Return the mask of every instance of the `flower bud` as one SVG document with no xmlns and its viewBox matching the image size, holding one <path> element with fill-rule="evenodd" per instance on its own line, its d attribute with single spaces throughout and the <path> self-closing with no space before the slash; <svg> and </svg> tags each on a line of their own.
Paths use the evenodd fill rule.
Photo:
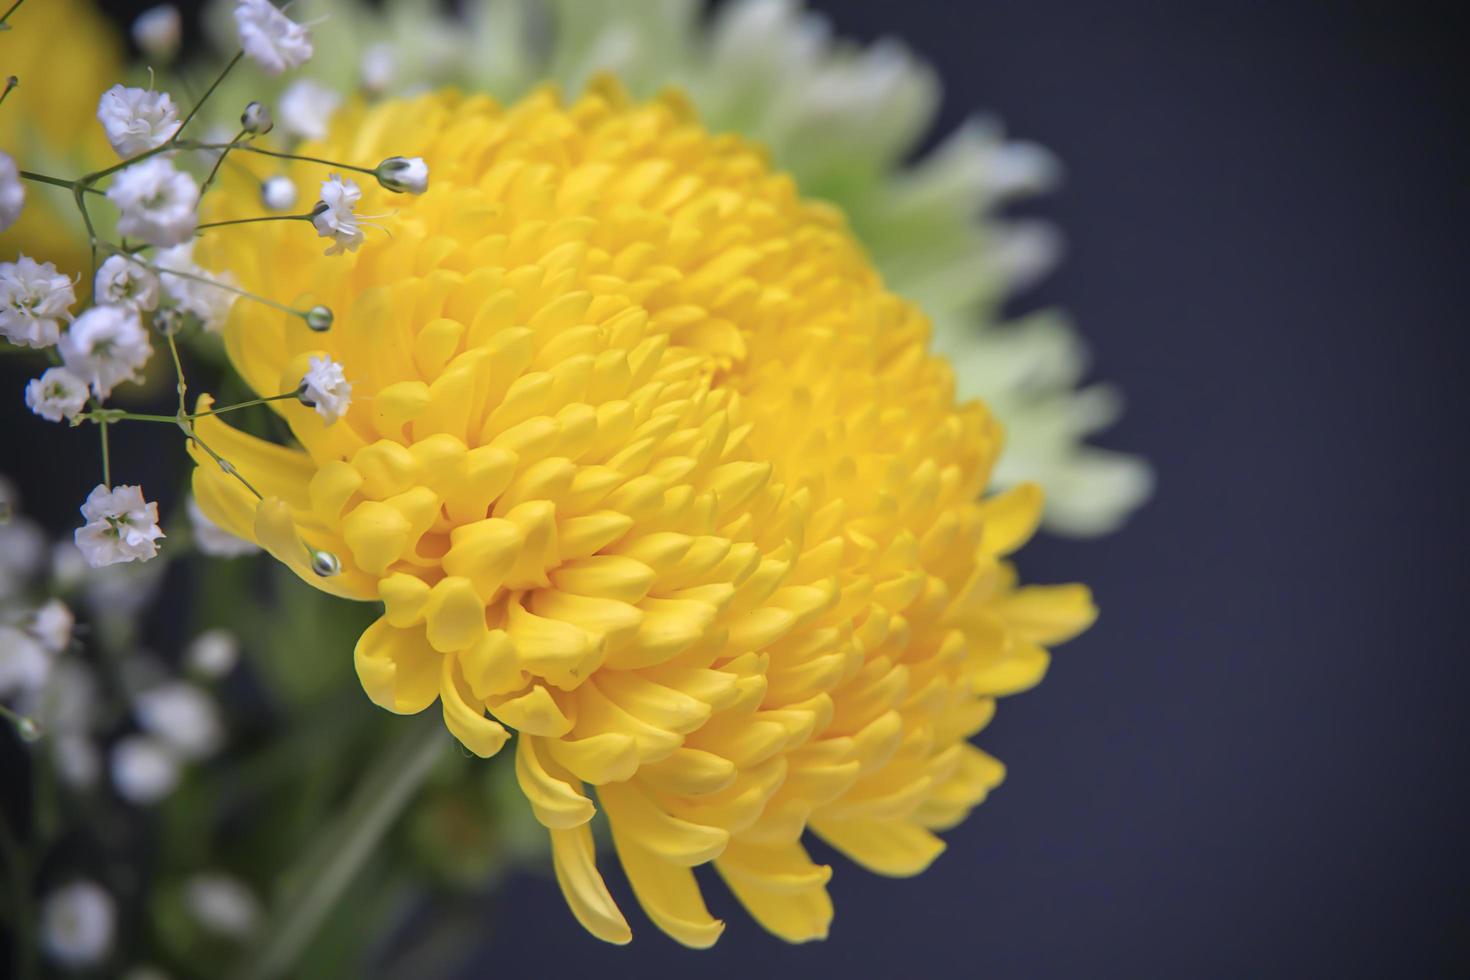
<svg viewBox="0 0 1470 980">
<path fill-rule="evenodd" d="M 39 741 L 43 734 L 41 727 L 34 719 L 27 716 L 19 716 L 14 723 L 16 733 L 21 740 L 28 743 Z"/>
<path fill-rule="evenodd" d="M 242 128 L 245 132 L 257 135 L 268 133 L 273 127 L 274 123 L 269 109 L 259 101 L 252 101 L 246 107 L 241 116 L 241 122 Z"/>
<path fill-rule="evenodd" d="M 421 194 L 426 191 L 429 173 L 427 165 L 423 159 L 418 157 L 410 158 L 395 156 L 383 160 L 373 172 L 381 186 L 391 191 Z"/>
<path fill-rule="evenodd" d="M 160 306 L 154 313 L 152 319 L 152 326 L 164 336 L 175 336 L 184 327 L 185 315 L 182 310 L 174 306 Z"/>
<path fill-rule="evenodd" d="M 306 312 L 304 318 L 309 328 L 316 332 L 325 332 L 330 329 L 334 321 L 334 315 L 329 307 L 322 305 L 316 305 Z"/>
<path fill-rule="evenodd" d="M 313 570 L 318 576 L 326 578 L 338 575 L 342 570 L 340 561 L 334 553 L 321 549 L 316 549 L 311 552 L 311 565 Z"/>
</svg>

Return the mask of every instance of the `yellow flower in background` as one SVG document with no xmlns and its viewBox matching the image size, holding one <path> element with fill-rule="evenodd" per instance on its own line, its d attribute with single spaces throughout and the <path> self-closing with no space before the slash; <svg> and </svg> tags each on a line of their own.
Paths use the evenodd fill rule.
<svg viewBox="0 0 1470 980">
<path fill-rule="evenodd" d="M 570 105 L 545 89 L 504 110 L 488 98 L 443 93 L 340 113 L 328 140 L 301 149 L 327 159 L 374 160 L 408 151 L 427 160 L 433 180 L 420 198 L 364 186 L 360 212 L 392 216 L 358 251 L 332 257 L 299 221 L 238 225 L 206 236 L 200 258 L 298 309 L 322 302 L 338 314 L 331 332 L 313 334 L 299 318 L 239 302 L 225 331 L 231 361 L 263 396 L 295 389 L 316 357 L 343 364 L 352 387 L 351 407 L 332 425 L 305 404 L 274 402 L 302 448 L 277 447 L 207 418 L 198 433 L 266 497 L 261 503 L 202 455 L 193 486 L 206 513 L 227 530 L 257 541 L 315 586 L 385 608 L 355 650 L 365 691 L 387 710 L 410 714 L 440 703 L 447 726 L 470 751 L 489 757 L 515 732 L 516 774 L 535 815 L 550 831 L 557 879 L 576 918 L 602 940 L 625 943 L 632 933 L 599 874 L 589 823 L 600 806 L 638 901 L 661 930 L 688 946 L 710 946 L 724 927 L 708 913 L 691 869 L 710 862 L 758 922 L 791 942 L 827 935 L 830 869 L 811 862 L 800 840 L 808 829 L 878 874 L 917 874 L 944 848 L 935 832 L 954 826 L 1002 779 L 1002 765 L 966 741 L 989 722 L 996 698 L 1035 685 L 1049 662 L 1045 648 L 1086 628 L 1095 614 L 1085 587 L 1020 587 L 1004 556 L 1028 539 L 1040 514 L 1040 494 L 1029 485 L 981 502 L 1002 438 L 982 404 L 955 405 L 951 368 L 928 352 L 929 323 L 915 306 L 888 292 L 837 211 L 808 201 L 747 142 L 706 133 L 678 95 L 636 105 L 614 84 L 601 80 Z M 255 189 L 235 174 L 216 219 L 254 214 Z M 341 557 L 341 575 L 314 575 L 303 541 Z M 315 188 L 325 168 L 291 164 L 298 186 Z"/>
<path fill-rule="evenodd" d="M 20 83 L 0 108 L 0 147 L 29 169 L 53 174 L 80 173 L 101 168 L 117 160 L 96 118 L 97 99 L 123 72 L 125 49 L 112 25 L 94 5 L 83 0 L 46 0 L 25 4 L 12 15 L 11 30 L 0 32 L 0 75 L 15 75 Z M 71 196 L 65 189 L 39 184 L 27 184 L 27 205 L 16 225 L 0 234 L 0 255 L 8 259 L 21 252 L 41 261 L 51 261 L 70 274 L 86 273 L 86 235 Z"/>
</svg>

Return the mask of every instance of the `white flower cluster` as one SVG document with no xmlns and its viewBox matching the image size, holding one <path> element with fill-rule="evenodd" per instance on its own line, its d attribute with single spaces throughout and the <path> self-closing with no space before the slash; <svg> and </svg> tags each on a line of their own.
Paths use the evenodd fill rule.
<svg viewBox="0 0 1470 980">
<path fill-rule="evenodd" d="M 26 385 L 25 400 L 32 413 L 50 422 L 101 423 L 106 462 L 107 426 L 130 415 L 104 406 L 119 384 L 140 379 L 154 352 L 150 325 L 170 337 L 185 327 L 219 331 L 241 291 L 229 273 L 206 270 L 194 262 L 193 243 L 200 229 L 200 201 L 230 149 L 273 130 L 274 118 L 263 102 L 250 101 L 241 117 L 241 134 L 230 142 L 185 140 L 181 134 L 200 106 L 183 115 L 169 92 L 115 84 L 100 95 L 95 116 L 121 163 L 70 182 L 21 170 L 11 156 L 0 152 L 0 231 L 17 221 L 26 203 L 24 180 L 36 179 L 73 188 L 81 203 L 87 193 L 101 193 L 116 212 L 117 245 L 94 239 L 91 297 L 78 310 L 76 282 L 52 266 L 24 255 L 0 264 L 0 337 L 19 347 L 53 350 L 53 364 Z M 109 475 L 82 504 L 83 523 L 73 536 L 81 557 L 92 567 L 147 561 L 157 554 L 161 537 L 157 508 L 136 485 L 112 485 Z M 272 76 L 302 66 L 314 52 L 308 31 L 268 0 L 233 0 L 240 54 Z M 365 242 L 364 223 L 356 209 L 363 192 L 354 181 L 330 174 L 310 215 L 283 215 L 309 219 L 319 236 L 330 239 L 329 255 L 354 252 Z M 296 139 L 322 139 L 343 99 L 337 91 L 303 78 L 289 86 L 277 104 L 283 132 Z M 328 358 L 315 358 L 295 394 L 331 425 L 348 410 L 352 394 L 342 366 Z M 150 57 L 170 62 L 178 53 L 181 25 L 178 9 L 166 4 L 145 11 L 133 25 L 133 40 Z M 393 156 L 372 170 L 352 166 L 392 192 L 421 194 L 427 191 L 429 167 L 421 158 Z M 253 547 L 209 523 L 195 507 L 193 540 L 206 554 L 247 554 Z M 288 211 L 298 198 L 294 180 L 280 173 L 261 182 L 261 200 L 269 211 Z M 148 747 L 135 745 L 118 756 L 125 769 L 145 774 L 159 770 Z M 386 88 L 396 71 L 391 49 L 380 49 L 371 84 Z M 331 310 L 319 306 L 297 312 L 314 331 L 331 329 Z M 201 182 L 187 167 L 211 167 L 209 178 Z"/>
</svg>

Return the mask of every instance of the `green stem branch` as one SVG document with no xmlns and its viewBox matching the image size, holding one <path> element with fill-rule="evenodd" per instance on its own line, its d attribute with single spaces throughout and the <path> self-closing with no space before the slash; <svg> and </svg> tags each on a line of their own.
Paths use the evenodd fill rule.
<svg viewBox="0 0 1470 980">
<path fill-rule="evenodd" d="M 325 826 L 294 873 L 292 885 L 282 896 L 259 935 L 263 937 L 252 958 L 232 974 L 234 980 L 272 980 L 287 974 L 394 822 L 419 789 L 448 744 L 438 713 L 429 711 L 398 723 L 395 741 L 360 782 L 341 815 Z"/>
</svg>

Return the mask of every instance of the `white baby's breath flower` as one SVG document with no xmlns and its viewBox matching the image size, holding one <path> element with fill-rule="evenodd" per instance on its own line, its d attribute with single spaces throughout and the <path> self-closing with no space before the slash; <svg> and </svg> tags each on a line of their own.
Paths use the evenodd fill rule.
<svg viewBox="0 0 1470 980">
<path fill-rule="evenodd" d="M 49 600 L 36 610 L 30 628 L 30 633 L 34 636 L 52 653 L 61 653 L 69 645 L 75 623 L 75 618 L 69 607 L 61 600 L 53 598 Z"/>
<path fill-rule="evenodd" d="M 344 251 L 355 251 L 366 238 L 359 225 L 354 209 L 361 196 L 361 191 L 354 181 L 332 174 L 322 184 L 320 200 L 312 212 L 312 222 L 320 237 L 333 239 L 333 245 L 325 251 L 326 255 L 340 254 Z"/>
<path fill-rule="evenodd" d="M 217 872 L 203 872 L 191 876 L 184 884 L 184 898 L 186 906 L 202 927 L 215 934 L 237 940 L 247 938 L 254 932 L 261 918 L 261 907 L 257 898 L 243 882 L 231 876 Z"/>
<path fill-rule="evenodd" d="M 239 0 L 234 11 L 241 47 L 245 54 L 269 74 L 276 75 L 304 64 L 312 56 L 313 48 L 306 28 L 290 19 L 267 0 Z"/>
<path fill-rule="evenodd" d="M 275 175 L 266 179 L 262 184 L 261 191 L 262 203 L 269 210 L 280 212 L 287 211 L 295 206 L 298 196 L 295 183 L 288 177 L 284 175 Z"/>
<path fill-rule="evenodd" d="M 421 194 L 427 190 L 429 169 L 424 159 L 416 157 L 410 158 L 395 156 L 382 161 L 375 170 L 375 175 L 382 186 L 391 191 Z"/>
<path fill-rule="evenodd" d="M 234 284 L 234 279 L 228 272 L 214 273 L 196 265 L 193 260 L 193 241 L 158 251 L 154 259 L 163 289 L 178 309 L 193 316 L 206 331 L 217 332 L 222 328 L 237 296 L 235 292 L 211 283 Z M 170 271 L 189 275 L 170 275 Z"/>
<path fill-rule="evenodd" d="M 221 528 L 207 517 L 195 498 L 191 496 L 187 501 L 186 508 L 190 519 L 194 543 L 202 553 L 215 557 L 233 557 L 254 554 L 260 550 L 258 546 Z"/>
<path fill-rule="evenodd" d="M 314 408 L 327 424 L 331 424 L 347 412 L 351 397 L 351 385 L 345 378 L 343 367 L 331 358 L 314 356 L 310 359 L 307 371 L 298 390 L 298 396 L 302 403 Z"/>
<path fill-rule="evenodd" d="M 25 393 L 26 404 L 34 413 L 49 421 L 58 422 L 64 418 L 71 419 L 83 409 L 88 398 L 88 384 L 64 367 L 53 367 L 28 383 Z"/>
<path fill-rule="evenodd" d="M 0 262 L 0 335 L 14 344 L 37 348 L 49 347 L 57 343 L 60 333 L 61 321 L 69 317 L 70 308 L 76 302 L 72 280 L 59 272 L 51 262 L 40 263 L 22 254 L 13 262 Z"/>
<path fill-rule="evenodd" d="M 96 745 L 88 735 L 77 733 L 66 733 L 51 739 L 52 761 L 57 773 L 65 784 L 77 789 L 88 789 L 94 786 L 100 774 L 101 758 Z"/>
<path fill-rule="evenodd" d="M 328 136 L 330 119 L 342 102 L 342 96 L 336 91 L 314 80 L 303 78 L 292 82 L 281 95 L 277 104 L 278 115 L 283 130 L 292 135 L 308 140 L 322 140 Z"/>
<path fill-rule="evenodd" d="M 199 188 L 194 178 L 161 157 L 152 157 L 128 167 L 116 174 L 106 196 L 119 208 L 118 233 L 126 237 L 137 238 L 161 248 L 178 244 L 190 239 L 198 225 L 197 208 Z"/>
<path fill-rule="evenodd" d="M 150 8 L 142 13 L 132 22 L 131 33 L 133 40 L 145 55 L 165 61 L 171 60 L 178 50 L 181 37 L 181 17 L 178 8 L 172 4 L 165 3 Z"/>
<path fill-rule="evenodd" d="M 123 306 L 105 305 L 90 308 L 74 321 L 58 342 L 58 348 L 67 369 L 87 383 L 98 398 L 105 398 L 118 383 L 136 377 L 153 353 L 148 336 L 135 309 Z"/>
<path fill-rule="evenodd" d="M 165 92 L 158 92 L 117 84 L 105 91 L 99 100 L 97 116 L 111 145 L 120 156 L 128 158 L 161 145 L 174 135 L 180 124 L 179 115 L 171 97 Z"/>
<path fill-rule="evenodd" d="M 48 957 L 64 967 L 75 969 L 93 966 L 103 961 L 112 949 L 116 922 L 116 906 L 110 894 L 98 884 L 89 880 L 78 880 L 59 888 L 47 895 L 42 904 L 40 925 L 41 943 Z"/>
<path fill-rule="evenodd" d="M 157 554 L 157 540 L 165 535 L 157 525 L 158 514 L 157 503 L 145 501 L 138 486 L 120 486 L 112 489 L 100 484 L 92 490 L 81 510 L 87 522 L 75 532 L 76 545 L 93 568 L 119 563 L 151 559 Z"/>
<path fill-rule="evenodd" d="M 10 154 L 0 151 L 0 232 L 7 231 L 19 218 L 25 204 L 25 188 L 17 167 Z"/>
<path fill-rule="evenodd" d="M 38 691 L 46 685 L 51 673 L 53 658 L 40 640 L 31 634 L 14 626 L 0 625 L 0 699 L 7 699 L 16 695 Z"/>
<path fill-rule="evenodd" d="M 359 76 L 360 84 L 364 91 L 370 95 L 377 96 L 384 94 L 397 78 L 398 72 L 398 55 L 394 45 L 388 42 L 380 42 L 371 45 L 363 52 L 359 67 Z"/>
<path fill-rule="evenodd" d="M 172 792 L 180 779 L 180 763 L 170 748 L 161 741 L 146 735 L 130 735 L 118 740 L 111 750 L 109 764 L 113 784 L 119 795 L 135 805 L 147 805 L 158 802 Z"/>
<path fill-rule="evenodd" d="M 201 633 L 185 649 L 185 663 L 196 676 L 212 680 L 222 677 L 233 669 L 239 658 L 239 643 L 234 634 L 224 628 L 214 628 Z"/>
<path fill-rule="evenodd" d="M 195 760 L 205 758 L 217 751 L 223 739 L 223 729 L 215 703 L 203 689 L 187 681 L 170 681 L 149 688 L 138 694 L 134 701 L 134 712 L 144 730 L 162 741 L 181 758 Z"/>
<path fill-rule="evenodd" d="M 152 311 L 158 304 L 159 286 L 157 276 L 145 265 L 121 255 L 112 255 L 100 265 L 94 284 L 95 302 L 133 307 L 142 312 Z"/>
</svg>

